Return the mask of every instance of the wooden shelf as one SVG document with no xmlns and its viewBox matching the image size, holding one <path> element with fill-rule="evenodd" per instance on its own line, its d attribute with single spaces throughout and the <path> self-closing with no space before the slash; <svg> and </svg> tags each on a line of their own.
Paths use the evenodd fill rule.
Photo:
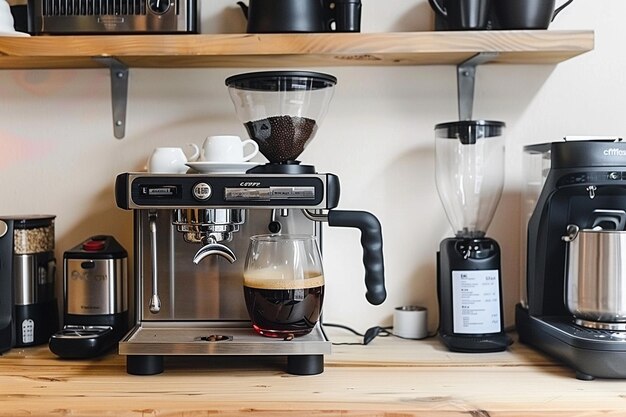
<svg viewBox="0 0 626 417">
<path fill-rule="evenodd" d="M 539 31 L 485 31 L 437 32 L 298 34 L 163 35 L 44 36 L 28 37 L 0 37 L 0 69 L 98 68 L 104 66 L 92 58 L 99 57 L 111 57 L 131 68 L 263 67 L 363 66 L 408 65 L 457 65 L 482 52 L 499 52 L 490 63 L 519 64 L 555 64 L 592 50 L 594 46 L 594 31 L 563 31 L 543 30 Z"/>
</svg>

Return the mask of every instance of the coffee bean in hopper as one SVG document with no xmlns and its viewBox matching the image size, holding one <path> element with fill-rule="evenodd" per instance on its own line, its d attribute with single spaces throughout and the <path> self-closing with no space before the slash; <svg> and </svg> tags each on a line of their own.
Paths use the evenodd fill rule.
<svg viewBox="0 0 626 417">
<path fill-rule="evenodd" d="M 266 119 L 262 119 L 245 123 L 246 128 L 250 137 L 258 143 L 260 151 L 269 161 L 274 163 L 295 160 L 304 150 L 309 141 L 314 135 L 317 129 L 316 121 L 310 118 L 284 115 L 285 116 L 273 116 Z"/>
</svg>

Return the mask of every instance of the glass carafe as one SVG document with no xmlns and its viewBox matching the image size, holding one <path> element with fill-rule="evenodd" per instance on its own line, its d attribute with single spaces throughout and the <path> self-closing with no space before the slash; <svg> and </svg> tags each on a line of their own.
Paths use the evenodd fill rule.
<svg viewBox="0 0 626 417">
<path fill-rule="evenodd" d="M 504 181 L 504 139 L 503 135 L 504 122 L 478 120 L 476 121 L 462 121 L 439 124 L 435 127 L 436 141 L 436 185 L 447 216 L 456 236 L 466 238 L 483 238 L 494 214 L 502 192 Z"/>
<path fill-rule="evenodd" d="M 314 236 L 308 235 L 256 235 L 251 238 L 244 269 L 244 294 L 247 308 L 254 330 L 261 335 L 273 337 L 300 336 L 310 333 L 319 319 L 324 295 L 324 279 L 320 252 Z"/>
</svg>

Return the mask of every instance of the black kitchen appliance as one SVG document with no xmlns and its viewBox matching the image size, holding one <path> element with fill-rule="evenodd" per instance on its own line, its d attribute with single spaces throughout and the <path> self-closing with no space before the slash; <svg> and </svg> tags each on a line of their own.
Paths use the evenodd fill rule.
<svg viewBox="0 0 626 417">
<path fill-rule="evenodd" d="M 28 9 L 31 33 L 38 34 L 102 34 L 125 33 L 147 34 L 152 33 L 199 33 L 199 8 L 201 1 L 195 0 L 45 0 L 28 0 Z"/>
<path fill-rule="evenodd" d="M 155 374 L 164 371 L 164 356 L 175 355 L 207 356 L 212 355 L 286 356 L 286 372 L 299 375 L 314 375 L 324 371 L 324 354 L 329 354 L 331 347 L 318 322 L 309 333 L 297 337 L 275 338 L 262 336 L 253 330 L 244 295 L 244 267 L 251 237 L 264 234 L 313 236 L 322 248 L 321 223 L 326 221 L 329 226 L 357 228 L 361 233 L 366 299 L 372 304 L 379 305 L 386 299 L 381 226 L 376 217 L 368 212 L 336 210 L 340 193 L 338 176 L 328 173 L 318 173 L 314 166 L 300 164 L 297 158 L 314 136 L 329 103 L 337 79 L 327 74 L 296 71 L 241 73 L 226 80 L 238 116 L 269 162 L 253 168 L 232 162 L 232 172 L 191 171 L 185 174 L 123 173 L 116 178 L 116 205 L 134 213 L 136 313 L 136 325 L 119 344 L 120 354 L 127 356 L 127 371 L 132 374 Z"/>
<path fill-rule="evenodd" d="M 11 347 L 31 346 L 46 343 L 51 335 L 58 329 L 58 313 L 55 289 L 56 262 L 54 255 L 54 216 L 42 215 L 32 216 L 0 216 L 0 276 L 2 291 L 0 327 L 2 338 L 0 345 L 5 350 Z"/>
<path fill-rule="evenodd" d="M 116 345 L 128 330 L 129 319 L 128 314 L 128 291 L 127 252 L 112 236 L 98 235 L 90 238 L 64 253 L 64 325 L 62 330 L 51 336 L 49 346 L 51 351 L 62 358 L 85 358 L 94 357 L 104 353 Z"/>
<path fill-rule="evenodd" d="M 249 7 L 241 1 L 237 3 L 242 9 L 247 19 L 247 33 L 253 33 L 330 32 L 360 32 L 362 0 L 249 0 Z"/>
<path fill-rule="evenodd" d="M 581 286 L 575 294 L 567 294 L 567 273 L 585 274 L 583 267 L 578 271 L 567 271 L 567 265 L 588 265 L 605 277 L 610 271 L 602 270 L 604 264 L 600 258 L 583 260 L 579 263 L 568 262 L 567 249 L 573 237 L 568 236 L 573 229 L 571 225 L 589 234 L 623 234 L 624 212 L 626 205 L 626 143 L 613 140 L 566 141 L 526 146 L 524 152 L 527 184 L 524 192 L 523 223 L 526 240 L 526 269 L 522 275 L 520 303 L 516 307 L 516 325 L 520 341 L 534 346 L 562 361 L 574 369 L 579 379 L 606 378 L 626 378 L 626 317 L 619 314 L 611 324 L 601 320 L 580 320 L 578 311 L 569 307 L 572 295 L 584 299 L 599 289 Z M 602 303 L 623 299 L 623 288 L 616 286 L 607 289 L 605 299 L 587 300 Z M 618 249 L 611 257 L 620 256 L 623 249 Z M 604 230 L 617 228 L 623 231 Z M 597 248 L 602 251 L 611 248 Z"/>
<path fill-rule="evenodd" d="M 449 221 L 455 232 L 455 237 L 443 239 L 437 254 L 437 276 L 440 319 L 439 332 L 442 341 L 451 351 L 470 352 L 489 352 L 505 350 L 508 344 L 508 338 L 504 332 L 502 300 L 502 281 L 500 265 L 500 247 L 496 241 L 486 236 L 486 231 L 494 214 L 501 195 L 504 181 L 504 122 L 478 120 L 444 123 L 436 126 L 436 178 L 437 188 Z"/>
</svg>

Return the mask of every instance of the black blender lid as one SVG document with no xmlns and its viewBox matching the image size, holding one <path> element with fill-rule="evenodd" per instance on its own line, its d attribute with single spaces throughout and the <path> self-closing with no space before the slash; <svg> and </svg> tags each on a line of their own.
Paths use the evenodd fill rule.
<svg viewBox="0 0 626 417">
<path fill-rule="evenodd" d="M 475 144 L 477 139 L 502 136 L 502 129 L 506 126 L 504 122 L 499 121 L 477 120 L 466 120 L 464 121 L 459 121 L 442 123 L 435 126 L 435 130 L 439 131 L 443 130 L 446 133 L 440 133 L 439 138 L 459 139 L 464 144 Z M 478 134 L 477 127 L 480 127 L 480 137 Z"/>
<path fill-rule="evenodd" d="M 245 90 L 260 91 L 293 91 L 301 89 L 300 79 L 304 78 L 309 79 L 313 82 L 308 86 L 310 90 L 324 89 L 336 85 L 337 81 L 336 77 L 329 74 L 307 71 L 262 71 L 257 72 L 238 74 L 227 78 L 224 83 L 229 87 Z M 279 84 L 278 80 L 282 81 Z"/>
<path fill-rule="evenodd" d="M 19 229 L 30 229 L 34 228 L 45 227 L 51 225 L 56 217 L 55 215 L 35 215 L 19 216 L 0 216 L 0 220 L 9 220 L 13 221 L 14 228 Z"/>
</svg>

